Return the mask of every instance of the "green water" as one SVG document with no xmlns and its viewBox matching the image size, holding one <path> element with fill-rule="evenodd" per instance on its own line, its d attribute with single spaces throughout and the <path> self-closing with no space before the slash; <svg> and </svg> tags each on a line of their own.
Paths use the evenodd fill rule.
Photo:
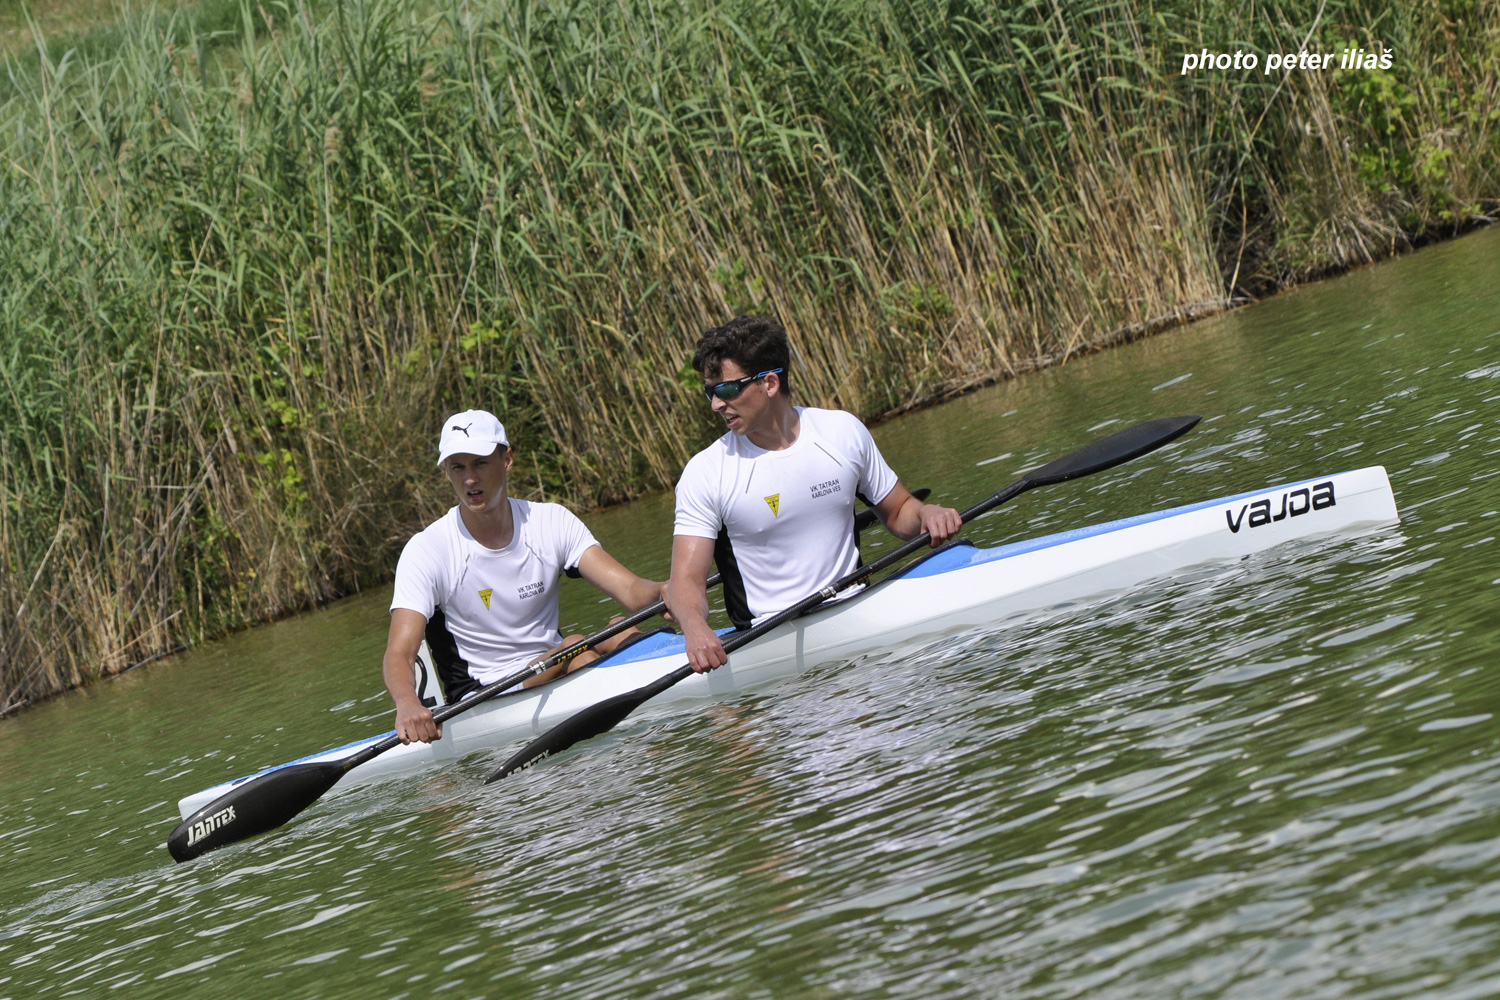
<svg viewBox="0 0 1500 1000">
<path fill-rule="evenodd" d="M 830 997 L 1484 997 L 1500 995 L 1500 558 L 1500 232 L 1481 233 L 876 427 L 877 438 L 904 479 L 963 507 L 1035 465 L 1135 420 L 1200 411 L 1205 423 L 1179 445 L 1102 476 L 1030 492 L 971 529 L 976 542 L 995 542 L 1373 463 L 1389 469 L 1403 521 L 1398 529 L 1292 545 L 1234 565 L 1200 568 L 1003 630 L 973 631 L 627 727 L 515 779 L 484 787 L 489 758 L 323 801 L 281 831 L 179 867 L 162 848 L 180 796 L 253 769 L 385 729 L 391 716 L 379 680 L 385 589 L 185 654 L 0 722 L 0 997 Z M 647 574 L 665 572 L 672 505 L 660 496 L 589 518 L 605 546 Z M 581 583 L 565 597 L 564 621 L 586 630 L 610 611 Z"/>
</svg>

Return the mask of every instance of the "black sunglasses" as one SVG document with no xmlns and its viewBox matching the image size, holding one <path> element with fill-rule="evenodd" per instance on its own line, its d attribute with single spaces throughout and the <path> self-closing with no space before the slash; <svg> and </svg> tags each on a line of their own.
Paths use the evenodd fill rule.
<svg viewBox="0 0 1500 1000">
<path fill-rule="evenodd" d="M 705 396 L 711 403 L 715 396 L 724 401 L 730 401 L 738 397 L 748 385 L 771 374 L 783 373 L 784 369 L 779 367 L 738 379 L 723 381 L 714 384 L 702 386 Z"/>
</svg>

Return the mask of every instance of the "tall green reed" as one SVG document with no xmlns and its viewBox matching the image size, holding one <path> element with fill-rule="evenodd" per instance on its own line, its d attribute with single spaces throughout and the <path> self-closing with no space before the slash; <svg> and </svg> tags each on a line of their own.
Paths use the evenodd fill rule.
<svg viewBox="0 0 1500 1000">
<path fill-rule="evenodd" d="M 446 502 L 430 463 L 434 421 L 448 410 L 479 404 L 500 411 L 519 446 L 519 491 L 589 505 L 666 485 L 711 431 L 682 370 L 698 333 L 738 312 L 776 311 L 794 333 L 797 396 L 876 417 L 1085 351 L 1458 227 L 1494 198 L 1497 14 L 1493 2 L 1444 3 L 1400 13 L 1369 3 L 1123 4 L 698 0 L 487 0 L 434 7 L 346 2 L 242 6 L 237 29 L 202 33 L 186 17 L 126 19 L 109 56 L 67 54 L 8 64 L 9 98 L 0 111 L 0 668 L 11 705 L 381 579 L 407 534 Z M 1292 49 L 1383 40 L 1399 53 L 1387 73 L 1178 74 L 1186 49 Z"/>
</svg>

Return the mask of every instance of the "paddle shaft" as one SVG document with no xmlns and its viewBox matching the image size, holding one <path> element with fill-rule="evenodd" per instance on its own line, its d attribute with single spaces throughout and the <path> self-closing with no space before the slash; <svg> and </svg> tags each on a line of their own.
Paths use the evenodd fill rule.
<svg viewBox="0 0 1500 1000">
<path fill-rule="evenodd" d="M 1202 417 L 1191 416 L 1150 420 L 1089 445 L 1026 474 L 1008 486 L 959 514 L 964 524 L 1032 488 L 1062 482 L 1112 468 L 1161 447 L 1190 430 Z M 487 780 L 488 784 L 597 734 L 607 731 L 640 705 L 695 673 L 689 663 L 647 685 L 591 706 L 538 737 L 495 770 Z M 803 614 L 846 589 L 868 581 L 874 575 L 908 557 L 932 541 L 925 532 L 751 628 L 735 632 L 722 642 L 726 654 L 764 635 L 772 629 Z"/>
</svg>

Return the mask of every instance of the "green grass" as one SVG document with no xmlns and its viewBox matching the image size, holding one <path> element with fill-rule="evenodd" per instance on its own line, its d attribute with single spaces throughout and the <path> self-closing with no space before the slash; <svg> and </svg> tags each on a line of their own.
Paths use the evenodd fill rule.
<svg viewBox="0 0 1500 1000">
<path fill-rule="evenodd" d="M 403 538 L 444 503 L 430 472 L 431 428 L 444 412 L 475 404 L 498 410 L 519 443 L 521 491 L 588 507 L 670 484 L 707 430 L 681 369 L 699 332 L 740 311 L 777 311 L 794 335 L 799 397 L 878 417 L 1460 228 L 1494 202 L 1500 19 L 1495 3 L 1444 2 L 1401 10 L 1356 0 L 1318 4 L 918 3 L 841 0 L 491 0 L 435 6 L 376 1 L 136 12 L 80 47 L 45 46 L 8 62 L 0 102 L 0 614 L 0 672 L 15 704 L 190 642 L 331 597 L 387 576 Z M 1389 73 L 1177 74 L 1186 48 L 1292 49 L 1309 31 L 1317 46 L 1385 41 L 1400 57 Z"/>
<path fill-rule="evenodd" d="M 12 72 L 33 75 L 44 57 L 55 64 L 74 52 L 74 57 L 95 61 L 109 58 L 129 35 L 136 35 L 147 25 L 157 32 L 170 33 L 180 39 L 191 33 L 201 39 L 230 38 L 242 24 L 242 0 L 156 0 L 143 3 L 131 3 L 120 0 L 51 0 L 41 4 L 0 0 L 0 60 L 8 61 Z M 0 101 L 14 94 L 8 74 L 0 76 Z"/>
</svg>

